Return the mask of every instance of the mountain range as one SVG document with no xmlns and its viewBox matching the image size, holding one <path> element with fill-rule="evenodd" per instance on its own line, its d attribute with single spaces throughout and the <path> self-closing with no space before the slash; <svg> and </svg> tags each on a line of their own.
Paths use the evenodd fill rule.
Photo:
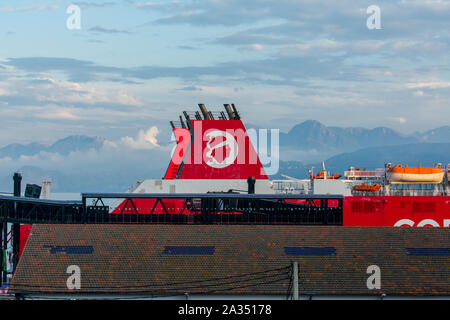
<svg viewBox="0 0 450 320">
<path fill-rule="evenodd" d="M 450 162 L 450 143 L 414 143 L 410 144 L 376 147 L 372 147 L 361 149 L 351 152 L 339 154 L 325 160 L 326 169 L 332 173 L 338 173 L 342 175 L 350 166 L 362 169 L 366 168 L 368 169 L 383 168 L 386 163 L 399 164 L 397 163 L 407 164 L 410 166 L 417 166 L 421 164 L 425 166 L 432 166 L 437 163 L 444 165 Z M 283 174 L 300 179 L 308 177 L 308 170 L 314 167 L 314 172 L 322 170 L 322 162 L 307 163 L 299 161 L 280 161 L 280 166 L 279 173 L 271 178 L 278 179 L 284 178 L 280 175 Z"/>
<path fill-rule="evenodd" d="M 28 144 L 22 144 L 16 143 L 10 144 L 0 149 L 0 159 L 3 158 L 8 157 L 12 159 L 17 159 L 23 156 L 30 156 L 38 154 L 41 152 L 56 153 L 63 155 L 67 155 L 71 152 L 79 151 L 84 152 L 90 149 L 95 149 L 97 150 L 102 147 L 105 140 L 105 138 L 99 137 L 90 137 L 82 135 L 74 135 L 76 136 L 71 136 L 61 139 L 50 145 L 43 144 L 35 142 Z"/>
<path fill-rule="evenodd" d="M 315 150 L 316 152 L 323 153 L 328 156 L 344 152 L 354 151 L 363 148 L 381 146 L 386 146 L 426 142 L 441 143 L 450 142 L 450 126 L 445 126 L 421 133 L 417 132 L 411 135 L 406 135 L 386 127 L 379 127 L 371 129 L 356 127 L 343 128 L 339 127 L 328 127 L 317 121 L 313 120 L 309 120 L 294 126 L 288 133 L 280 133 L 280 147 L 299 150 Z"/>
</svg>

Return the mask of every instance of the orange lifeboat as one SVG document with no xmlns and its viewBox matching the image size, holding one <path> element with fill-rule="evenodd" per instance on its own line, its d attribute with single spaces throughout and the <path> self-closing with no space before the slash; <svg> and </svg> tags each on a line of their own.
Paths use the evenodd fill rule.
<svg viewBox="0 0 450 320">
<path fill-rule="evenodd" d="M 419 167 L 408 167 L 406 164 L 404 168 L 401 164 L 399 164 L 388 170 L 389 177 L 390 183 L 440 183 L 444 176 L 444 172 L 441 168 L 429 167 L 422 167 L 420 164 Z"/>
<path fill-rule="evenodd" d="M 353 188 L 354 191 L 372 192 L 377 192 L 381 187 L 381 185 L 380 184 L 370 185 L 366 185 L 365 181 L 363 184 L 355 186 Z"/>
<path fill-rule="evenodd" d="M 310 175 L 311 179 L 324 179 L 324 173 L 325 172 L 321 171 L 316 175 Z M 326 179 L 329 180 L 335 180 L 340 178 L 342 176 L 339 174 L 334 174 L 330 175 L 327 175 Z"/>
<path fill-rule="evenodd" d="M 309 169 L 310 179 L 312 180 L 317 179 L 336 180 L 340 178 L 342 176 L 338 174 L 335 174 L 329 175 L 326 170 L 325 163 L 326 162 L 322 161 L 322 171 L 318 172 L 318 174 L 316 175 L 314 175 L 312 169 L 313 169 L 312 167 L 310 171 Z"/>
</svg>

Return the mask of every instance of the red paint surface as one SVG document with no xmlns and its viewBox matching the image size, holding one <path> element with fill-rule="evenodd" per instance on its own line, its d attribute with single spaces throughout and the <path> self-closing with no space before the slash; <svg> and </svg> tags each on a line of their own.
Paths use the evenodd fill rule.
<svg viewBox="0 0 450 320">
<path fill-rule="evenodd" d="M 19 257 L 21 256 L 24 248 L 32 227 L 32 225 L 21 225 L 20 228 L 20 248 Z"/>
<path fill-rule="evenodd" d="M 182 128 L 175 128 L 174 130 L 175 138 L 176 136 L 177 145 L 164 178 L 165 179 L 175 179 L 180 167 L 185 154 L 189 147 L 191 141 L 191 137 L 188 129 Z"/>
<path fill-rule="evenodd" d="M 440 226 L 447 226 L 450 221 L 450 197 L 436 196 L 382 196 L 378 197 L 344 197 L 344 226 L 393 226 L 399 221 L 403 219 L 408 219 L 410 224 L 412 222 L 414 227 L 418 226 L 421 222 L 427 226 L 432 226 L 428 223 L 426 223 L 426 219 L 430 219 Z M 407 224 L 402 225 L 407 227 Z"/>
<path fill-rule="evenodd" d="M 193 120 L 191 122 L 194 134 L 188 153 L 184 160 L 184 165 L 179 179 L 246 179 L 253 176 L 257 179 L 268 179 L 268 178 L 241 120 Z M 233 163 L 223 168 L 216 168 L 212 167 L 207 164 L 208 159 L 206 154 L 209 149 L 207 145 L 209 143 L 212 148 L 224 141 L 217 137 L 217 141 L 209 141 L 206 134 L 217 130 L 223 131 L 231 134 L 234 138 L 238 147 L 237 157 Z M 230 153 L 229 146 L 226 145 L 221 148 L 213 149 L 212 154 L 218 162 L 222 161 L 224 157 Z"/>
</svg>

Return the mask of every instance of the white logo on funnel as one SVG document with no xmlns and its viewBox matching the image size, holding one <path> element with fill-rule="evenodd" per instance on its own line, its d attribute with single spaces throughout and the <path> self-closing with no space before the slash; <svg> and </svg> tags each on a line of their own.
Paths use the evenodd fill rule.
<svg viewBox="0 0 450 320">
<path fill-rule="evenodd" d="M 238 153 L 238 146 L 234 136 L 227 132 L 218 130 L 210 132 L 206 134 L 208 141 L 206 145 L 207 151 L 205 155 L 207 160 L 206 164 L 214 168 L 224 168 L 230 165 L 234 162 L 237 157 Z M 220 163 L 212 154 L 213 151 L 220 148 L 223 148 L 229 151 L 228 154 L 225 150 L 223 159 Z M 216 137 L 223 137 L 224 139 L 223 141 L 213 146 L 210 145 Z"/>
</svg>

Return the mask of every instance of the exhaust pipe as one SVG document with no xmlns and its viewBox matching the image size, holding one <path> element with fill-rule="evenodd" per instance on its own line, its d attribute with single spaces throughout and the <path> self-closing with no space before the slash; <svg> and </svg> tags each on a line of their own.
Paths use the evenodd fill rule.
<svg viewBox="0 0 450 320">
<path fill-rule="evenodd" d="M 211 117 L 204 104 L 198 104 L 202 113 L 204 119 L 207 120 L 211 120 Z"/>
<path fill-rule="evenodd" d="M 234 104 L 232 104 L 232 107 L 235 115 L 234 119 L 236 120 L 240 120 L 240 116 Z"/>
<path fill-rule="evenodd" d="M 181 125 L 182 128 L 186 128 L 185 124 L 182 117 L 183 116 L 179 116 Z"/>
<path fill-rule="evenodd" d="M 255 187 L 256 179 L 254 177 L 250 176 L 250 178 L 249 176 L 247 180 L 248 186 L 248 194 L 254 194 L 255 192 Z"/>
<path fill-rule="evenodd" d="M 191 121 L 190 117 L 186 111 L 183 111 L 183 114 L 186 120 L 186 125 L 189 130 L 192 131 L 191 125 Z"/>
<path fill-rule="evenodd" d="M 232 110 L 229 104 L 224 104 L 224 106 L 229 118 L 229 120 L 234 120 L 234 115 Z"/>
</svg>

